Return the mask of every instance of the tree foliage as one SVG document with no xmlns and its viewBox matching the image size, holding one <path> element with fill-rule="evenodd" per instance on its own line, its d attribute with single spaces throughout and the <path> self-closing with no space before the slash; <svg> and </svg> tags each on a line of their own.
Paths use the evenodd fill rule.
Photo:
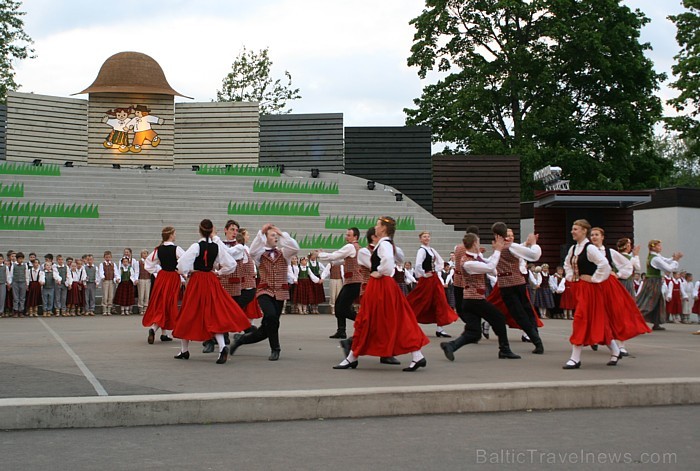
<svg viewBox="0 0 700 471">
<path fill-rule="evenodd" d="M 668 101 L 682 115 L 666 119 L 667 128 L 677 132 L 680 138 L 681 146 L 685 153 L 682 160 L 687 161 L 695 161 L 696 167 L 700 162 L 700 0 L 683 0 L 683 4 L 687 11 L 669 18 L 677 27 L 676 39 L 680 47 L 680 51 L 674 58 L 676 62 L 671 68 L 676 80 L 669 85 L 680 91 L 679 96 Z"/>
<path fill-rule="evenodd" d="M 301 98 L 298 88 L 292 88 L 291 73 L 284 71 L 285 83 L 280 79 L 275 80 L 270 76 L 272 63 L 269 57 L 268 47 L 257 52 L 248 50 L 244 47 L 242 51 L 232 64 L 232 69 L 222 81 L 222 89 L 217 91 L 217 101 L 258 101 L 261 114 L 289 114 L 293 109 L 285 109 L 288 101 Z"/>
<path fill-rule="evenodd" d="M 19 86 L 15 81 L 14 61 L 30 58 L 33 58 L 34 51 L 31 47 L 32 39 L 23 31 L 24 23 L 22 18 L 26 13 L 19 11 L 22 2 L 10 0 L 0 0 L 0 102 L 4 103 L 8 91 L 16 90 Z"/>
<path fill-rule="evenodd" d="M 523 198 L 532 197 L 532 172 L 548 164 L 561 166 L 571 180 L 571 189 L 627 189 L 656 186 L 659 173 L 668 168 L 668 162 L 649 151 L 654 125 L 661 117 L 661 103 L 655 94 L 664 75 L 655 73 L 644 53 L 650 46 L 639 42 L 640 28 L 649 21 L 640 11 L 632 11 L 615 0 L 427 0 L 422 14 L 410 21 L 417 28 L 408 64 L 417 67 L 420 78 L 435 70 L 447 74 L 444 78 L 425 87 L 420 98 L 414 99 L 415 109 L 405 109 L 408 124 L 430 126 L 435 140 L 455 144 L 454 151 L 475 154 L 516 154 L 521 156 Z"/>
</svg>

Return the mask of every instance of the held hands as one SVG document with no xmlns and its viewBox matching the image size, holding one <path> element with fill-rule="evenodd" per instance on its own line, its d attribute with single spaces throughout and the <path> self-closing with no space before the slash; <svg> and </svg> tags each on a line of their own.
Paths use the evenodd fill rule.
<svg viewBox="0 0 700 471">
<path fill-rule="evenodd" d="M 632 251 L 633 256 L 638 256 L 641 248 L 640 245 L 635 245 Z"/>
<path fill-rule="evenodd" d="M 491 244 L 494 251 L 502 251 L 504 247 L 505 241 L 503 237 L 499 235 L 495 235 L 495 237 Z"/>
<path fill-rule="evenodd" d="M 580 275 L 579 279 L 582 281 L 591 282 L 592 282 L 592 277 L 591 275 L 583 274 L 585 275 Z"/>
<path fill-rule="evenodd" d="M 382 275 L 378 272 L 375 271 L 370 274 L 371 277 L 376 278 L 381 278 Z"/>
<path fill-rule="evenodd" d="M 681 252 L 674 252 L 672 256 L 673 260 L 677 261 L 681 259 L 683 257 L 683 253 Z"/>
<path fill-rule="evenodd" d="M 539 238 L 539 234 L 530 233 L 527 237 L 524 245 L 528 247 L 537 244 L 538 238 Z"/>
</svg>

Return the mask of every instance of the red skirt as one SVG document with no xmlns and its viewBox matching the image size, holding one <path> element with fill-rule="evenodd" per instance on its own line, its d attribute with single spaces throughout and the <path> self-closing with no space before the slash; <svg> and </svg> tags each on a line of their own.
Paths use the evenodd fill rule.
<svg viewBox="0 0 700 471">
<path fill-rule="evenodd" d="M 203 341 L 211 339 L 217 333 L 240 332 L 250 327 L 250 323 L 245 314 L 228 293 L 224 290 L 216 276 L 212 272 L 194 271 L 190 277 L 176 321 L 173 336 L 182 339 L 197 341 Z"/>
<path fill-rule="evenodd" d="M 565 281 L 565 289 L 561 296 L 559 305 L 560 309 L 572 310 L 576 309 L 576 289 L 578 285 L 578 282 L 573 282 Z"/>
<path fill-rule="evenodd" d="M 263 317 L 263 313 L 258 304 L 257 297 L 254 297 L 252 301 L 248 303 L 245 309 L 245 314 L 248 319 L 257 319 Z"/>
<path fill-rule="evenodd" d="M 313 283 L 314 288 L 314 292 L 315 300 L 316 301 L 311 304 L 322 304 L 326 302 L 326 298 L 325 293 L 324 286 L 322 282 L 318 283 Z"/>
<path fill-rule="evenodd" d="M 608 345 L 615 338 L 610 317 L 608 313 L 607 303 L 613 303 L 613 299 L 608 299 L 606 295 L 606 288 L 599 283 L 579 281 L 577 289 L 577 305 L 573 323 L 573 331 L 569 340 L 572 345 L 595 345 L 599 344 Z"/>
<path fill-rule="evenodd" d="M 694 313 L 700 315 L 700 298 L 699 298 L 695 300 L 695 301 L 692 308 L 692 313 Z"/>
<path fill-rule="evenodd" d="M 409 303 L 392 277 L 384 276 L 380 278 L 370 278 L 363 296 L 360 310 L 355 320 L 352 348 L 353 353 L 358 356 L 367 355 L 382 357 L 394 356 L 408 353 L 419 350 L 430 342 L 419 326 Z"/>
<path fill-rule="evenodd" d="M 682 305 L 681 294 L 679 289 L 673 289 L 673 287 L 673 283 L 667 284 L 667 288 L 673 290 L 671 300 L 666 303 L 666 314 L 682 314 Z"/>
<path fill-rule="evenodd" d="M 66 305 L 77 306 L 81 307 L 85 304 L 84 293 L 84 288 L 81 282 L 73 282 L 67 294 L 67 298 Z"/>
<path fill-rule="evenodd" d="M 617 278 L 611 276 L 600 284 L 602 290 L 606 300 L 605 307 L 608 317 L 610 321 L 614 339 L 620 340 L 624 341 L 642 334 L 651 332 L 651 330 L 647 325 L 637 305 L 635 300 Z M 577 310 L 576 316 L 580 315 Z"/>
<path fill-rule="evenodd" d="M 298 280 L 294 294 L 294 298 L 293 302 L 297 304 L 307 305 L 320 304 L 326 299 L 319 301 L 318 297 L 318 293 L 312 280 L 308 278 L 304 278 Z"/>
<path fill-rule="evenodd" d="M 454 322 L 459 318 L 454 309 L 451 308 L 447 300 L 444 288 L 437 275 L 434 274 L 430 277 L 421 277 L 418 281 L 416 288 L 411 291 L 406 297 L 415 314 L 417 322 L 421 324 L 436 324 L 440 326 L 448 325 Z M 403 293 L 399 287 L 399 292 Z"/>
<path fill-rule="evenodd" d="M 492 304 L 504 315 L 506 323 L 510 328 L 521 329 L 519 325 L 511 315 L 500 294 L 500 289 L 497 283 L 487 298 L 487 301 Z M 537 312 L 532 305 L 532 303 L 530 303 L 531 308 L 537 323 L 537 327 L 540 328 L 544 326 Z M 529 292 L 528 295 L 528 300 L 529 298 Z"/>
<path fill-rule="evenodd" d="M 117 287 L 113 303 L 120 306 L 130 306 L 134 305 L 134 285 L 130 278 L 126 280 L 121 281 Z"/>
<path fill-rule="evenodd" d="M 28 292 L 26 296 L 26 307 L 30 308 L 39 306 L 43 304 L 42 295 L 42 288 L 38 281 L 31 281 L 28 288 Z"/>
<path fill-rule="evenodd" d="M 142 325 L 149 328 L 154 324 L 164 330 L 170 330 L 174 329 L 178 311 L 178 299 L 180 294 L 181 280 L 180 276 L 177 272 L 161 270 L 158 274 L 153 285 L 147 309 L 142 319 Z"/>
</svg>

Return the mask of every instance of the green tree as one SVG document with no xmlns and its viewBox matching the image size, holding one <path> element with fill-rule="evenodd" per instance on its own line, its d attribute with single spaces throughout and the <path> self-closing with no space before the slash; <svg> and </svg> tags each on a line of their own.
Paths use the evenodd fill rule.
<svg viewBox="0 0 700 471">
<path fill-rule="evenodd" d="M 0 102 L 5 103 L 8 91 L 15 90 L 20 86 L 15 81 L 15 76 L 14 61 L 34 57 L 34 49 L 31 48 L 32 40 L 24 31 L 24 22 L 22 19 L 26 12 L 18 11 L 23 2 L 16 2 L 12 0 L 0 0 Z"/>
<path fill-rule="evenodd" d="M 686 162 L 694 161 L 696 168 L 700 163 L 700 0 L 683 0 L 683 6 L 689 11 L 668 18 L 675 23 L 677 28 L 676 39 L 681 48 L 680 52 L 673 58 L 677 61 L 672 67 L 672 71 L 677 80 L 669 85 L 680 91 L 679 96 L 668 101 L 681 115 L 665 119 L 667 129 L 677 132 L 683 144 L 684 152 L 682 160 Z"/>
<path fill-rule="evenodd" d="M 292 108 L 285 110 L 288 101 L 301 98 L 298 88 L 292 88 L 291 74 L 287 71 L 284 72 L 286 84 L 280 79 L 275 80 L 270 76 L 272 63 L 269 57 L 268 47 L 258 52 L 249 51 L 244 47 L 242 51 L 232 64 L 232 69 L 222 81 L 222 89 L 217 91 L 217 101 L 258 101 L 261 114 L 284 114 L 291 113 Z"/>
<path fill-rule="evenodd" d="M 663 177 L 660 182 L 660 186 L 665 187 L 679 186 L 684 187 L 700 187 L 700 162 L 695 154 L 691 153 L 689 142 L 679 137 L 678 133 L 674 132 L 670 132 L 663 135 L 655 136 L 653 144 L 653 152 L 664 157 L 672 163 L 673 169 L 665 175 Z"/>
<path fill-rule="evenodd" d="M 532 172 L 548 164 L 561 166 L 568 175 L 572 189 L 627 189 L 655 186 L 656 178 L 652 172 L 664 172 L 669 162 L 648 151 L 654 124 L 661 118 L 661 102 L 655 95 L 664 76 L 656 73 L 643 52 L 651 47 L 639 42 L 640 28 L 649 21 L 640 11 L 633 11 L 614 0 L 427 0 L 426 9 L 410 22 L 416 29 L 408 65 L 417 67 L 421 79 L 434 69 L 445 74 L 444 78 L 424 88 L 421 97 L 414 100 L 415 108 L 406 110 L 407 124 L 431 126 L 435 141 L 453 143 L 454 151 L 475 154 L 515 154 L 521 156 L 523 198 L 533 197 Z"/>
</svg>

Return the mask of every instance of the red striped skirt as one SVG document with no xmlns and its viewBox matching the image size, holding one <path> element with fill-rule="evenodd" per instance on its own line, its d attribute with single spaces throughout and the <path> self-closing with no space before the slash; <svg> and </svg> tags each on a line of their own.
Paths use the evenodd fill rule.
<svg viewBox="0 0 700 471">
<path fill-rule="evenodd" d="M 124 281 L 121 281 L 117 287 L 113 303 L 120 306 L 130 306 L 134 305 L 134 285 L 130 278 Z"/>
</svg>

